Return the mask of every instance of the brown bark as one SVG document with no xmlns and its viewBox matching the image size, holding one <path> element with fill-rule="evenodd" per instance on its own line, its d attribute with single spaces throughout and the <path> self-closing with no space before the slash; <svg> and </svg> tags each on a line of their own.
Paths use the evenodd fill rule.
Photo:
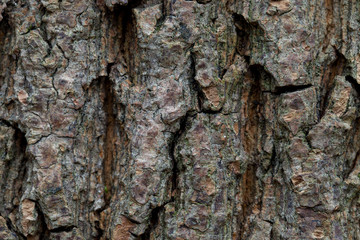
<svg viewBox="0 0 360 240">
<path fill-rule="evenodd" d="M 193 0 L 0 0 L 0 239 L 296 239 L 360 239 L 360 163 L 359 159 L 360 145 L 360 54 L 359 49 L 360 2 L 353 0 L 324 0 L 318 1 L 286 0 Z"/>
</svg>

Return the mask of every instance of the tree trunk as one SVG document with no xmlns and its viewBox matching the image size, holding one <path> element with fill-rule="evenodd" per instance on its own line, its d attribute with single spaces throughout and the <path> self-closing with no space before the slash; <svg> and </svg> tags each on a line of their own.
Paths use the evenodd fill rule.
<svg viewBox="0 0 360 240">
<path fill-rule="evenodd" d="M 285 239 L 360 239 L 360 27 L 360 1 L 350 0 L 74 0 L 0 0 L 0 239 L 180 239 L 247 239 L 252 240 Z"/>
</svg>

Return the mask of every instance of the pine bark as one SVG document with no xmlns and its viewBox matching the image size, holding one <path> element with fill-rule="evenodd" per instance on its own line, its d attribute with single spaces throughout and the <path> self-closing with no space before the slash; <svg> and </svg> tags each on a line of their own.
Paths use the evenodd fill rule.
<svg viewBox="0 0 360 240">
<path fill-rule="evenodd" d="M 246 239 L 251 240 L 310 239 L 360 239 L 360 27 L 360 1 L 354 0 L 46 0 L 0 0 L 0 239 L 116 239 Z"/>
</svg>

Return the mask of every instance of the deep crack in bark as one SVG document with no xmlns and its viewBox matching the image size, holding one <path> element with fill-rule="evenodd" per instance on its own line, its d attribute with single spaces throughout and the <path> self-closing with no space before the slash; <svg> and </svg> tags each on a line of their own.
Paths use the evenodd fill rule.
<svg viewBox="0 0 360 240">
<path fill-rule="evenodd" d="M 313 86 L 312 84 L 307 84 L 305 85 L 293 85 L 281 86 L 275 87 L 274 91 L 270 92 L 276 95 L 278 95 L 290 93 L 304 90 Z"/>
<path fill-rule="evenodd" d="M 177 161 L 176 156 L 176 149 L 175 149 L 181 135 L 185 132 L 188 123 L 188 119 L 190 116 L 188 112 L 180 121 L 180 125 L 179 129 L 174 135 L 170 143 L 170 145 L 169 149 L 172 162 L 173 166 L 172 171 L 172 178 L 171 176 L 172 182 L 171 197 L 171 201 L 175 201 L 175 197 L 177 193 L 178 189 L 178 176 L 181 170 Z"/>
<path fill-rule="evenodd" d="M 115 144 L 117 136 L 116 135 L 116 129 L 117 129 L 116 125 L 117 121 L 116 121 L 115 103 L 113 89 L 113 85 L 111 81 L 108 77 L 102 77 L 101 81 L 102 89 L 104 93 L 104 100 L 103 104 L 104 106 L 104 110 L 106 114 L 106 132 L 104 140 L 105 147 L 105 153 L 103 167 L 103 174 L 105 189 L 105 205 L 108 206 L 110 202 L 113 191 L 112 187 L 113 183 L 112 177 L 114 157 L 116 156 L 116 149 Z"/>
<path fill-rule="evenodd" d="M 326 110 L 330 96 L 330 94 L 334 86 L 334 80 L 336 76 L 341 75 L 344 71 L 346 63 L 346 59 L 345 58 L 342 54 L 337 51 L 336 52 L 336 58 L 330 65 L 326 67 L 323 75 L 321 80 L 320 93 L 321 96 L 319 112 L 319 121 L 323 117 L 326 111 Z"/>
<path fill-rule="evenodd" d="M 350 76 L 348 74 L 345 78 L 347 82 L 348 80 L 349 84 L 350 82 L 353 88 L 356 92 L 358 97 L 360 97 L 360 85 L 357 81 L 357 80 Z"/>
<path fill-rule="evenodd" d="M 249 217 L 252 213 L 252 210 L 255 203 L 255 199 L 257 188 L 257 179 L 256 174 L 257 166 L 252 164 L 247 167 L 247 169 L 243 175 L 241 179 L 242 204 L 241 205 L 242 213 L 240 223 L 240 239 L 244 239 L 247 237 L 243 234 L 247 233 L 246 228 L 250 229 L 249 226 L 250 222 Z"/>
<path fill-rule="evenodd" d="M 43 213 L 40 205 L 36 200 L 35 204 L 35 208 L 38 214 L 39 222 L 40 220 L 40 229 L 39 238 L 40 240 L 44 240 L 49 239 L 50 235 L 50 231 L 47 226 L 44 213 Z"/>
<path fill-rule="evenodd" d="M 159 218 L 160 213 L 164 210 L 164 205 L 157 207 L 153 209 L 152 210 L 150 215 L 148 227 L 144 233 L 137 238 L 140 240 L 149 240 L 151 236 L 152 231 L 156 228 L 159 223 L 160 219 Z"/>
</svg>

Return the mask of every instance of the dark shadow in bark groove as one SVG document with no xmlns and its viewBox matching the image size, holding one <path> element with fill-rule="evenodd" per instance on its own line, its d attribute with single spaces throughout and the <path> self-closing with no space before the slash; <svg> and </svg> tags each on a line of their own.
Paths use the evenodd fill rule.
<svg viewBox="0 0 360 240">
<path fill-rule="evenodd" d="M 115 104 L 113 89 L 113 84 L 108 77 L 102 77 L 101 82 L 101 87 L 103 94 L 104 92 L 103 108 L 106 115 L 106 132 L 104 140 L 105 147 L 105 153 L 103 165 L 103 176 L 105 188 L 105 205 L 109 206 L 111 198 L 113 192 L 112 185 L 113 185 L 112 181 L 114 158 L 116 155 L 116 148 L 115 144 L 116 140 L 116 129 L 117 129 L 116 125 L 117 121 L 116 120 Z"/>
<path fill-rule="evenodd" d="M 354 170 L 359 163 L 360 155 L 360 149 L 357 149 L 356 153 L 355 158 L 349 158 L 348 161 L 344 162 L 344 169 L 346 169 L 343 179 L 347 179 Z M 354 142 L 359 142 L 356 139 L 360 132 L 360 118 L 358 117 L 354 122 L 353 128 L 353 133 L 349 134 L 350 138 L 348 144 L 347 142 L 346 146 L 352 146 Z M 360 86 L 354 78 L 350 76 L 346 76 L 345 78 L 352 86 L 352 87 L 356 93 L 356 97 L 360 98 Z M 359 108 L 359 106 L 356 107 Z M 348 151 L 349 150 L 345 151 L 348 152 Z"/>
<path fill-rule="evenodd" d="M 360 97 L 360 85 L 354 78 L 350 76 L 346 76 L 345 78 L 350 84 L 351 82 L 351 84 L 353 88 L 356 92 L 357 93 L 357 97 Z"/>
<path fill-rule="evenodd" d="M 18 127 L 15 127 L 15 134 L 16 142 L 16 146 L 19 152 L 18 153 L 22 155 L 22 159 L 20 165 L 20 171 L 18 176 L 19 182 L 23 183 L 25 180 L 26 171 L 26 167 L 28 160 L 28 158 L 26 154 L 26 150 L 28 145 L 25 135 Z M 24 183 L 19 186 L 14 185 L 17 187 L 17 193 L 20 200 L 23 191 L 23 187 Z"/>
<path fill-rule="evenodd" d="M 116 58 L 115 64 L 120 62 L 121 60 L 125 61 L 127 68 L 129 79 L 132 83 L 135 83 L 139 80 L 135 78 L 138 75 L 136 71 L 136 66 L 138 66 L 138 56 L 135 54 L 137 51 L 136 22 L 132 9 L 140 6 L 144 4 L 144 0 L 136 0 L 131 2 L 126 6 L 115 6 L 113 13 L 108 12 L 113 20 L 111 27 L 118 28 L 118 36 L 120 39 L 120 52 L 117 60 Z M 119 57 L 122 58 L 124 59 L 119 59 Z"/>
<path fill-rule="evenodd" d="M 15 104 L 15 102 L 12 97 L 8 97 L 9 93 L 13 88 L 14 83 L 14 79 L 11 77 L 11 73 L 14 69 L 16 64 L 16 60 L 21 51 L 12 52 L 11 42 L 14 35 L 14 29 L 11 24 L 9 17 L 6 11 L 2 13 L 3 17 L 2 21 L 0 23 L 0 86 L 2 87 L 7 85 L 5 92 L 6 93 L 0 96 L 0 97 L 5 105 L 8 109 L 12 109 Z"/>
<path fill-rule="evenodd" d="M 259 22 L 248 22 L 242 15 L 238 14 L 233 14 L 233 18 L 234 24 L 236 28 L 237 38 L 237 45 L 236 50 L 239 55 L 243 56 L 248 64 L 250 64 L 250 59 L 252 44 L 252 35 L 259 36 L 264 36 L 264 31 L 258 23 Z"/>
<path fill-rule="evenodd" d="M 198 81 L 195 79 L 196 75 L 196 62 L 195 57 L 193 53 L 190 53 L 190 81 L 191 91 L 192 91 L 194 96 L 197 100 L 198 108 L 201 113 L 202 110 L 202 106 L 205 96 Z"/>
<path fill-rule="evenodd" d="M 7 17 L 6 13 L 3 13 L 3 18 L 1 22 L 0 23 L 0 56 L 2 56 L 1 60 L 0 61 L 0 68 L 1 70 L 2 64 L 4 59 L 3 58 L 5 54 L 4 51 L 6 51 L 5 46 L 4 46 L 7 41 L 5 40 L 11 35 L 9 30 L 11 30 L 11 27 L 8 20 L 8 15 Z"/>
<path fill-rule="evenodd" d="M 319 121 L 324 116 L 328 103 L 330 96 L 330 94 L 334 86 L 334 80 L 336 76 L 343 74 L 344 70 L 345 70 L 346 60 L 344 56 L 336 50 L 336 55 L 337 55 L 336 59 L 327 67 L 326 67 L 323 75 L 321 80 L 320 93 L 321 101 L 320 99 L 319 116 Z"/>
<path fill-rule="evenodd" d="M 27 239 L 23 234 L 17 231 L 16 230 L 11 221 L 8 217 L 4 217 L 4 218 L 6 221 L 7 228 L 20 239 Z"/>
<path fill-rule="evenodd" d="M 161 211 L 164 211 L 164 205 L 157 207 L 152 210 L 151 213 L 149 222 L 148 227 L 144 233 L 140 236 L 137 238 L 140 240 L 149 240 L 151 236 L 151 232 L 156 228 L 160 221 L 159 216 L 160 218 Z"/>
<path fill-rule="evenodd" d="M 6 137 L 12 138 L 14 144 L 11 149 L 6 149 L 13 152 L 14 156 L 9 161 L 5 161 L 4 165 L 5 173 L 1 176 L 0 187 L 0 202 L 4 203 L 4 205 L 0 206 L 1 216 L 3 216 L 6 221 L 7 226 L 9 230 L 15 234 L 20 239 L 26 239 L 26 237 L 14 227 L 12 222 L 8 217 L 10 213 L 15 211 L 19 206 L 11 202 L 7 202 L 5 196 L 9 197 L 13 200 L 14 199 L 21 199 L 26 172 L 26 168 L 27 160 L 26 155 L 27 141 L 25 137 L 25 134 L 21 131 L 16 123 L 12 123 L 6 120 L 0 120 L 0 125 L 3 125 L 13 129 L 14 131 L 14 135 Z M 11 178 L 15 174 L 17 174 L 15 178 Z"/>
<path fill-rule="evenodd" d="M 6 169 L 5 173 L 2 177 L 1 183 L 5 183 L 7 186 L 1 186 L 0 191 L 1 189 L 2 196 L 12 194 L 12 199 L 16 198 L 21 199 L 26 174 L 26 170 L 28 159 L 26 155 L 26 151 L 28 144 L 24 133 L 21 131 L 16 123 L 12 123 L 8 121 L 2 119 L 0 122 L 8 127 L 12 128 L 14 131 L 13 139 L 12 140 L 15 144 L 13 151 L 14 151 L 14 156 L 12 160 L 5 162 L 5 169 Z M 5 205 L 6 206 L 1 206 L 0 210 L 4 210 L 8 215 L 12 211 L 18 206 L 14 204 L 11 209 L 5 207 L 8 206 L 8 207 L 13 203 L 9 203 Z M 15 179 L 9 178 L 10 171 L 14 170 L 18 172 Z M 11 189 L 7 188 L 11 186 Z M 4 207 L 5 209 L 1 208 Z"/>
<path fill-rule="evenodd" d="M 74 226 L 63 226 L 61 227 L 60 227 L 50 230 L 50 232 L 55 233 L 66 232 L 70 232 L 76 227 Z"/>
<path fill-rule="evenodd" d="M 40 229 L 39 238 L 40 240 L 44 240 L 49 239 L 50 235 L 50 232 L 47 226 L 46 222 L 45 217 L 42 211 L 39 203 L 37 202 L 35 202 L 35 208 L 38 214 L 39 219 L 40 223 Z"/>
<path fill-rule="evenodd" d="M 102 107 L 106 115 L 106 119 L 104 123 L 105 127 L 105 135 L 103 139 L 104 143 L 104 154 L 102 175 L 104 186 L 104 197 L 105 203 L 103 207 L 95 212 L 99 220 L 94 222 L 94 227 L 97 231 L 95 239 L 109 239 L 110 229 L 113 222 L 110 214 L 103 222 L 100 218 L 101 212 L 110 208 L 114 196 L 118 190 L 116 175 L 114 172 L 119 162 L 120 155 L 124 153 L 123 151 L 127 143 L 126 131 L 124 131 L 122 119 L 118 119 L 118 111 L 122 112 L 125 107 L 117 101 L 116 97 L 115 86 L 116 79 L 112 79 L 117 75 L 112 73 L 113 66 L 117 64 L 122 64 L 126 69 L 130 81 L 134 84 L 139 80 L 135 78 L 138 75 L 136 71 L 137 61 L 136 53 L 137 43 L 135 23 L 135 18 L 132 9 L 144 4 L 145 0 L 135 0 L 130 2 L 125 6 L 115 5 L 113 9 L 102 8 L 103 12 L 102 21 L 106 23 L 108 26 L 103 34 L 108 38 L 109 48 L 115 58 L 107 58 L 107 63 L 106 76 L 102 76 L 94 81 L 99 89 L 103 106 Z M 120 142 L 124 145 L 120 147 L 115 142 Z M 139 224 L 137 221 L 133 223 Z"/>
<path fill-rule="evenodd" d="M 270 170 L 272 171 L 272 175 L 273 177 L 278 170 L 277 168 L 278 166 L 276 158 L 277 158 L 276 147 L 274 146 L 276 146 L 275 142 L 273 146 L 272 153 L 270 163 Z"/>
<path fill-rule="evenodd" d="M 117 57 L 113 62 L 109 62 L 107 66 L 107 76 L 103 77 L 100 77 L 100 87 L 101 91 L 104 95 L 103 104 L 103 108 L 106 115 L 106 133 L 104 138 L 105 152 L 103 167 L 103 177 L 105 188 L 105 209 L 111 204 L 111 197 L 114 193 L 113 188 L 113 180 L 112 178 L 116 155 L 116 148 L 115 143 L 118 137 L 117 133 L 120 127 L 120 124 L 117 120 L 117 111 L 116 113 L 117 105 L 113 83 L 109 76 L 113 66 L 114 65 L 125 60 L 128 70 L 128 74 L 131 81 L 134 82 L 136 59 L 132 53 L 135 49 L 132 48 L 136 47 L 135 29 L 134 28 L 135 20 L 132 11 L 132 9 L 144 3 L 144 1 L 140 0 L 131 1 L 127 6 L 116 5 L 112 11 L 108 9 L 105 10 L 104 17 L 108 19 L 110 28 L 115 28 L 117 33 L 116 36 L 119 45 L 113 50 L 117 52 Z"/>
<path fill-rule="evenodd" d="M 248 94 L 243 95 L 248 97 L 243 100 L 243 104 L 244 112 L 246 117 L 244 127 L 244 129 L 241 134 L 245 152 L 247 152 L 252 158 L 252 163 L 259 162 L 255 160 L 257 153 L 257 148 L 259 141 L 259 129 L 261 126 L 261 113 L 263 105 L 263 97 L 261 89 L 261 85 L 265 78 L 265 72 L 261 66 L 256 65 L 250 66 L 245 78 L 245 85 L 243 91 L 248 92 Z"/>
<path fill-rule="evenodd" d="M 180 121 L 180 126 L 178 132 L 174 133 L 173 137 L 170 142 L 169 148 L 169 152 L 173 167 L 172 168 L 171 183 L 172 181 L 171 188 L 171 198 L 169 202 L 167 202 L 160 206 L 152 209 L 149 219 L 148 227 L 143 234 L 138 237 L 139 240 L 146 240 L 150 239 L 151 233 L 155 230 L 157 226 L 160 222 L 160 217 L 161 211 L 164 211 L 164 206 L 170 202 L 175 202 L 178 192 L 178 181 L 179 173 L 182 171 L 177 161 L 175 156 L 176 146 L 181 135 L 185 132 L 188 125 L 188 119 L 190 116 L 188 112 Z"/>
<path fill-rule="evenodd" d="M 171 199 L 173 202 L 177 192 L 178 184 L 178 175 L 180 171 L 180 169 L 176 159 L 175 153 L 176 149 L 175 148 L 181 135 L 182 135 L 185 130 L 188 116 L 187 115 L 183 117 L 180 122 L 180 129 L 174 134 L 173 138 L 170 143 L 169 149 L 172 162 L 173 166 L 172 170 L 172 174 L 171 178 L 172 182 L 171 195 L 172 193 Z"/>
<path fill-rule="evenodd" d="M 241 15 L 237 14 L 234 14 L 233 17 L 234 24 L 236 28 L 237 38 L 237 51 L 240 55 L 244 56 L 248 64 L 249 64 L 250 60 L 249 58 L 250 54 L 250 34 L 253 27 L 250 23 L 247 22 L 245 18 Z"/>
<path fill-rule="evenodd" d="M 261 164 L 259 149 L 259 145 L 261 140 L 260 135 L 264 126 L 263 124 L 264 120 L 263 118 L 264 100 L 262 88 L 264 82 L 270 81 L 271 84 L 272 78 L 261 65 L 251 65 L 244 79 L 244 85 L 242 89 L 243 95 L 241 111 L 244 115 L 244 124 L 241 131 L 240 131 L 243 144 L 244 150 L 249 156 L 249 160 L 246 171 L 240 178 L 240 192 L 242 197 L 241 204 L 241 212 L 239 219 L 240 239 L 246 239 L 251 232 L 251 221 L 249 218 L 252 214 L 253 209 L 260 204 L 256 198 L 256 196 L 259 190 L 259 182 L 257 178 L 256 173 Z"/>
<path fill-rule="evenodd" d="M 242 192 L 242 202 L 241 206 L 242 212 L 240 224 L 240 239 L 245 239 L 246 237 L 244 235 L 246 231 L 246 225 L 249 229 L 250 220 L 248 219 L 251 214 L 255 203 L 255 199 L 257 188 L 257 179 L 256 174 L 257 166 L 252 164 L 248 166 L 246 171 L 243 175 L 241 179 L 241 187 L 240 191 Z"/>
</svg>

